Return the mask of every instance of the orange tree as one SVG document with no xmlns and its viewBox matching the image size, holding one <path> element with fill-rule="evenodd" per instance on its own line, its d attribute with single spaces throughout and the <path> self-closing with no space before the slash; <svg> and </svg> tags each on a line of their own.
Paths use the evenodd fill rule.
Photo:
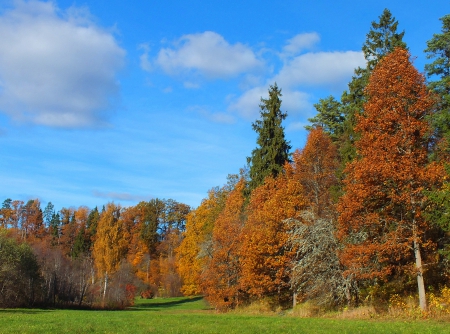
<svg viewBox="0 0 450 334">
<path fill-rule="evenodd" d="M 330 136 L 325 133 L 321 127 L 312 128 L 308 136 L 306 146 L 300 151 L 296 151 L 293 156 L 295 164 L 295 175 L 301 183 L 304 189 L 304 195 L 307 200 L 311 210 L 317 217 L 333 214 L 334 209 L 334 205 L 332 201 L 331 191 L 337 186 L 337 181 L 336 173 L 338 166 L 338 155 L 336 146 L 333 143 Z"/>
<path fill-rule="evenodd" d="M 353 274 L 360 279 L 387 278 L 392 275 L 401 274 L 405 268 L 402 264 L 410 267 L 417 279 L 421 309 L 426 309 L 422 256 L 422 249 L 427 243 L 425 232 L 430 228 L 422 213 L 427 203 L 424 192 L 442 179 L 442 167 L 429 163 L 427 150 L 429 126 L 425 119 L 432 111 L 434 100 L 426 88 L 423 76 L 411 65 L 409 52 L 399 47 L 383 58 L 373 71 L 366 89 L 367 98 L 364 115 L 359 117 L 355 130 L 361 134 L 361 138 L 356 144 L 358 159 L 346 166 L 345 193 L 341 198 L 339 205 L 338 237 L 346 244 L 340 255 L 341 261 L 347 268 L 347 274 Z"/>
<path fill-rule="evenodd" d="M 288 235 L 288 224 L 284 221 L 288 218 L 298 218 L 300 211 L 304 209 L 305 203 L 301 184 L 294 176 L 294 166 L 286 163 L 285 171 L 276 178 L 270 177 L 266 178 L 265 183 L 252 191 L 247 210 L 247 221 L 241 233 L 240 239 L 242 244 L 240 249 L 241 259 L 241 274 L 240 283 L 241 289 L 254 298 L 269 297 L 276 304 L 283 304 L 291 299 L 289 273 L 291 261 L 294 253 L 287 245 Z"/>
<path fill-rule="evenodd" d="M 197 295 L 201 293 L 200 279 L 200 275 L 206 266 L 210 258 L 212 233 L 215 221 L 224 208 L 229 191 L 226 187 L 220 188 L 212 188 L 208 193 L 208 198 L 204 199 L 198 208 L 190 212 L 186 218 L 186 228 L 183 234 L 184 238 L 179 246 L 176 250 L 177 258 L 178 271 L 183 280 L 183 285 L 181 290 L 184 295 Z"/>
<path fill-rule="evenodd" d="M 242 300 L 242 294 L 239 288 L 240 270 L 240 241 L 239 237 L 245 221 L 244 210 L 245 196 L 244 198 L 245 181 L 242 177 L 228 196 L 224 208 L 215 221 L 213 231 L 211 243 L 211 257 L 208 262 L 206 267 L 201 276 L 203 289 L 208 300 L 219 310 L 225 311 L 238 305 Z"/>
<path fill-rule="evenodd" d="M 108 284 L 108 279 L 112 274 L 118 270 L 121 260 L 126 258 L 129 241 L 129 234 L 124 223 L 120 218 L 121 207 L 112 203 L 108 203 L 105 210 L 100 217 L 98 224 L 95 242 L 93 248 L 93 258 L 98 271 L 98 275 L 103 278 L 104 282 L 103 295 L 105 297 Z"/>
</svg>

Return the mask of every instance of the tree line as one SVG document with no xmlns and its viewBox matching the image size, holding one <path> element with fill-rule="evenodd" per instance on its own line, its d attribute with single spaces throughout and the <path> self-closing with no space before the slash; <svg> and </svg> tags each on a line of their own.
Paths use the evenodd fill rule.
<svg viewBox="0 0 450 334">
<path fill-rule="evenodd" d="M 291 145 L 285 140 L 282 122 L 288 114 L 281 111 L 281 89 L 275 84 L 270 87 L 268 99 L 261 99 L 260 118 L 252 126 L 258 135 L 257 146 L 248 159 L 248 168 L 231 177 L 225 186 L 211 190 L 198 208 L 188 213 L 183 241 L 178 249 L 179 271 L 183 279 L 182 291 L 186 294 L 203 294 L 218 310 L 227 310 L 263 299 L 276 308 L 307 301 L 330 308 L 370 303 L 387 307 L 390 299 L 415 295 L 421 310 L 427 310 L 427 292 L 438 291 L 448 284 L 450 192 L 449 187 L 450 109 L 450 56 L 448 45 L 450 34 L 450 14 L 440 18 L 443 24 L 442 33 L 434 35 L 427 44 L 426 55 L 432 62 L 424 67 L 429 81 L 415 68 L 397 21 L 386 8 L 377 22 L 373 22 L 362 49 L 367 67 L 355 69 L 353 78 L 339 100 L 332 96 L 320 100 L 315 106 L 317 114 L 306 128 L 309 132 L 305 147 L 290 154 Z"/>
<path fill-rule="evenodd" d="M 25 202 L 7 199 L 0 210 L 0 307 L 38 306 L 67 307 L 95 307 L 122 308 L 132 304 L 136 295 L 140 294 L 144 297 L 180 295 L 181 280 L 176 271 L 174 250 L 180 243 L 186 215 L 191 211 L 188 205 L 172 200 L 153 199 L 147 202 L 141 202 L 135 206 L 125 208 L 110 202 L 100 210 L 96 208 L 91 210 L 83 206 L 76 208 L 63 208 L 57 213 L 50 201 L 43 211 L 38 199 Z"/>
</svg>

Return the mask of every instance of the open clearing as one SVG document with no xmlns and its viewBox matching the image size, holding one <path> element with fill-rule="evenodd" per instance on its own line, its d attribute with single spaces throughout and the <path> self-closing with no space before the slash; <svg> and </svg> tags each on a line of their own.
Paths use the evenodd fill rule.
<svg viewBox="0 0 450 334">
<path fill-rule="evenodd" d="M 0 333 L 450 333 L 450 323 L 436 320 L 407 321 L 403 320 L 360 320 L 309 318 L 298 318 L 285 315 L 272 315 L 218 314 L 210 309 L 200 296 L 195 298 L 176 298 L 145 300 L 138 299 L 134 307 L 124 311 L 57 310 L 41 309 L 6 309 L 0 310 Z"/>
</svg>

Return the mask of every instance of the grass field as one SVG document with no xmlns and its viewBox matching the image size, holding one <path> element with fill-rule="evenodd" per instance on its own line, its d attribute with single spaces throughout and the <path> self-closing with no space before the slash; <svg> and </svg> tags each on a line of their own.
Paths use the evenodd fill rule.
<svg viewBox="0 0 450 334">
<path fill-rule="evenodd" d="M 167 299 L 138 300 L 133 308 L 123 311 L 92 311 L 70 310 L 18 309 L 0 310 L 0 333 L 450 333 L 450 323 L 431 320 L 412 321 L 374 320 L 355 320 L 312 318 L 297 318 L 288 316 L 272 315 L 259 316 L 240 314 L 218 314 L 211 310 L 201 298 L 171 298 Z"/>
</svg>

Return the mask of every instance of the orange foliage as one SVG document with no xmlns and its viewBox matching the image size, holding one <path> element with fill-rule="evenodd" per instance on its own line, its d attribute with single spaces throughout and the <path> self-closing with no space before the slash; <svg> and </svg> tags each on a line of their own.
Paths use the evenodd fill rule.
<svg viewBox="0 0 450 334">
<path fill-rule="evenodd" d="M 337 149 L 328 135 L 324 132 L 322 128 L 318 127 L 311 130 L 308 136 L 306 144 L 303 150 L 294 152 L 293 158 L 295 167 L 294 172 L 295 176 L 302 184 L 305 198 L 311 207 L 315 216 L 320 217 L 332 213 L 334 205 L 333 205 L 330 193 L 330 188 L 337 185 L 336 170 L 338 166 L 337 153 Z"/>
<path fill-rule="evenodd" d="M 208 300 L 219 310 L 225 310 L 233 307 L 239 304 L 240 300 L 239 282 L 240 276 L 240 241 L 239 237 L 244 223 L 243 208 L 245 200 L 243 192 L 245 187 L 245 180 L 241 178 L 229 195 L 226 202 L 225 207 L 216 220 L 214 226 L 212 238 L 212 256 L 205 270 L 202 274 L 202 285 Z"/>
<path fill-rule="evenodd" d="M 188 214 L 186 222 L 186 229 L 184 233 L 184 238 L 180 245 L 176 250 L 178 271 L 183 280 L 182 291 L 184 295 L 197 295 L 201 293 L 200 279 L 200 275 L 202 271 L 206 266 L 210 258 L 208 251 L 208 242 L 211 240 L 214 223 L 224 207 L 228 191 L 221 189 L 213 189 L 209 191 L 208 198 L 203 200 L 199 207 Z"/>
<path fill-rule="evenodd" d="M 288 236 L 287 231 L 288 227 L 284 220 L 288 218 L 298 218 L 300 211 L 304 209 L 306 204 L 303 195 L 303 189 L 295 174 L 295 167 L 286 163 L 285 174 L 281 174 L 275 179 L 270 177 L 266 179 L 263 185 L 253 190 L 248 208 L 248 215 L 247 222 L 241 234 L 240 241 L 242 245 L 240 251 L 242 267 L 241 280 L 241 288 L 251 295 L 259 297 L 266 296 L 276 296 L 282 301 L 289 298 L 289 269 L 293 254 L 287 247 Z"/>
<path fill-rule="evenodd" d="M 125 258 L 129 241 L 129 236 L 122 220 L 120 218 L 120 207 L 112 203 L 107 204 L 105 212 L 103 212 L 98 223 L 97 232 L 92 254 L 94 259 L 95 264 L 98 270 L 98 274 L 101 276 L 106 274 L 110 275 L 115 272 L 118 268 L 121 260 Z"/>
<path fill-rule="evenodd" d="M 345 243 L 345 248 L 341 254 L 341 260 L 348 268 L 347 272 L 362 278 L 386 277 L 397 272 L 402 265 L 414 260 L 412 249 L 413 243 L 419 245 L 425 242 L 423 235 L 430 227 L 421 214 L 426 202 L 424 192 L 439 182 L 443 175 L 443 167 L 428 163 L 427 136 L 430 132 L 429 126 L 425 118 L 432 110 L 434 101 L 427 90 L 423 76 L 412 66 L 407 50 L 399 48 L 384 58 L 374 70 L 366 90 L 368 101 L 365 105 L 365 113 L 358 118 L 356 130 L 361 133 L 361 139 L 356 143 L 359 159 L 348 165 L 346 169 L 345 192 L 339 203 L 339 239 Z M 421 272 L 421 266 L 417 266 L 417 272 Z"/>
</svg>

